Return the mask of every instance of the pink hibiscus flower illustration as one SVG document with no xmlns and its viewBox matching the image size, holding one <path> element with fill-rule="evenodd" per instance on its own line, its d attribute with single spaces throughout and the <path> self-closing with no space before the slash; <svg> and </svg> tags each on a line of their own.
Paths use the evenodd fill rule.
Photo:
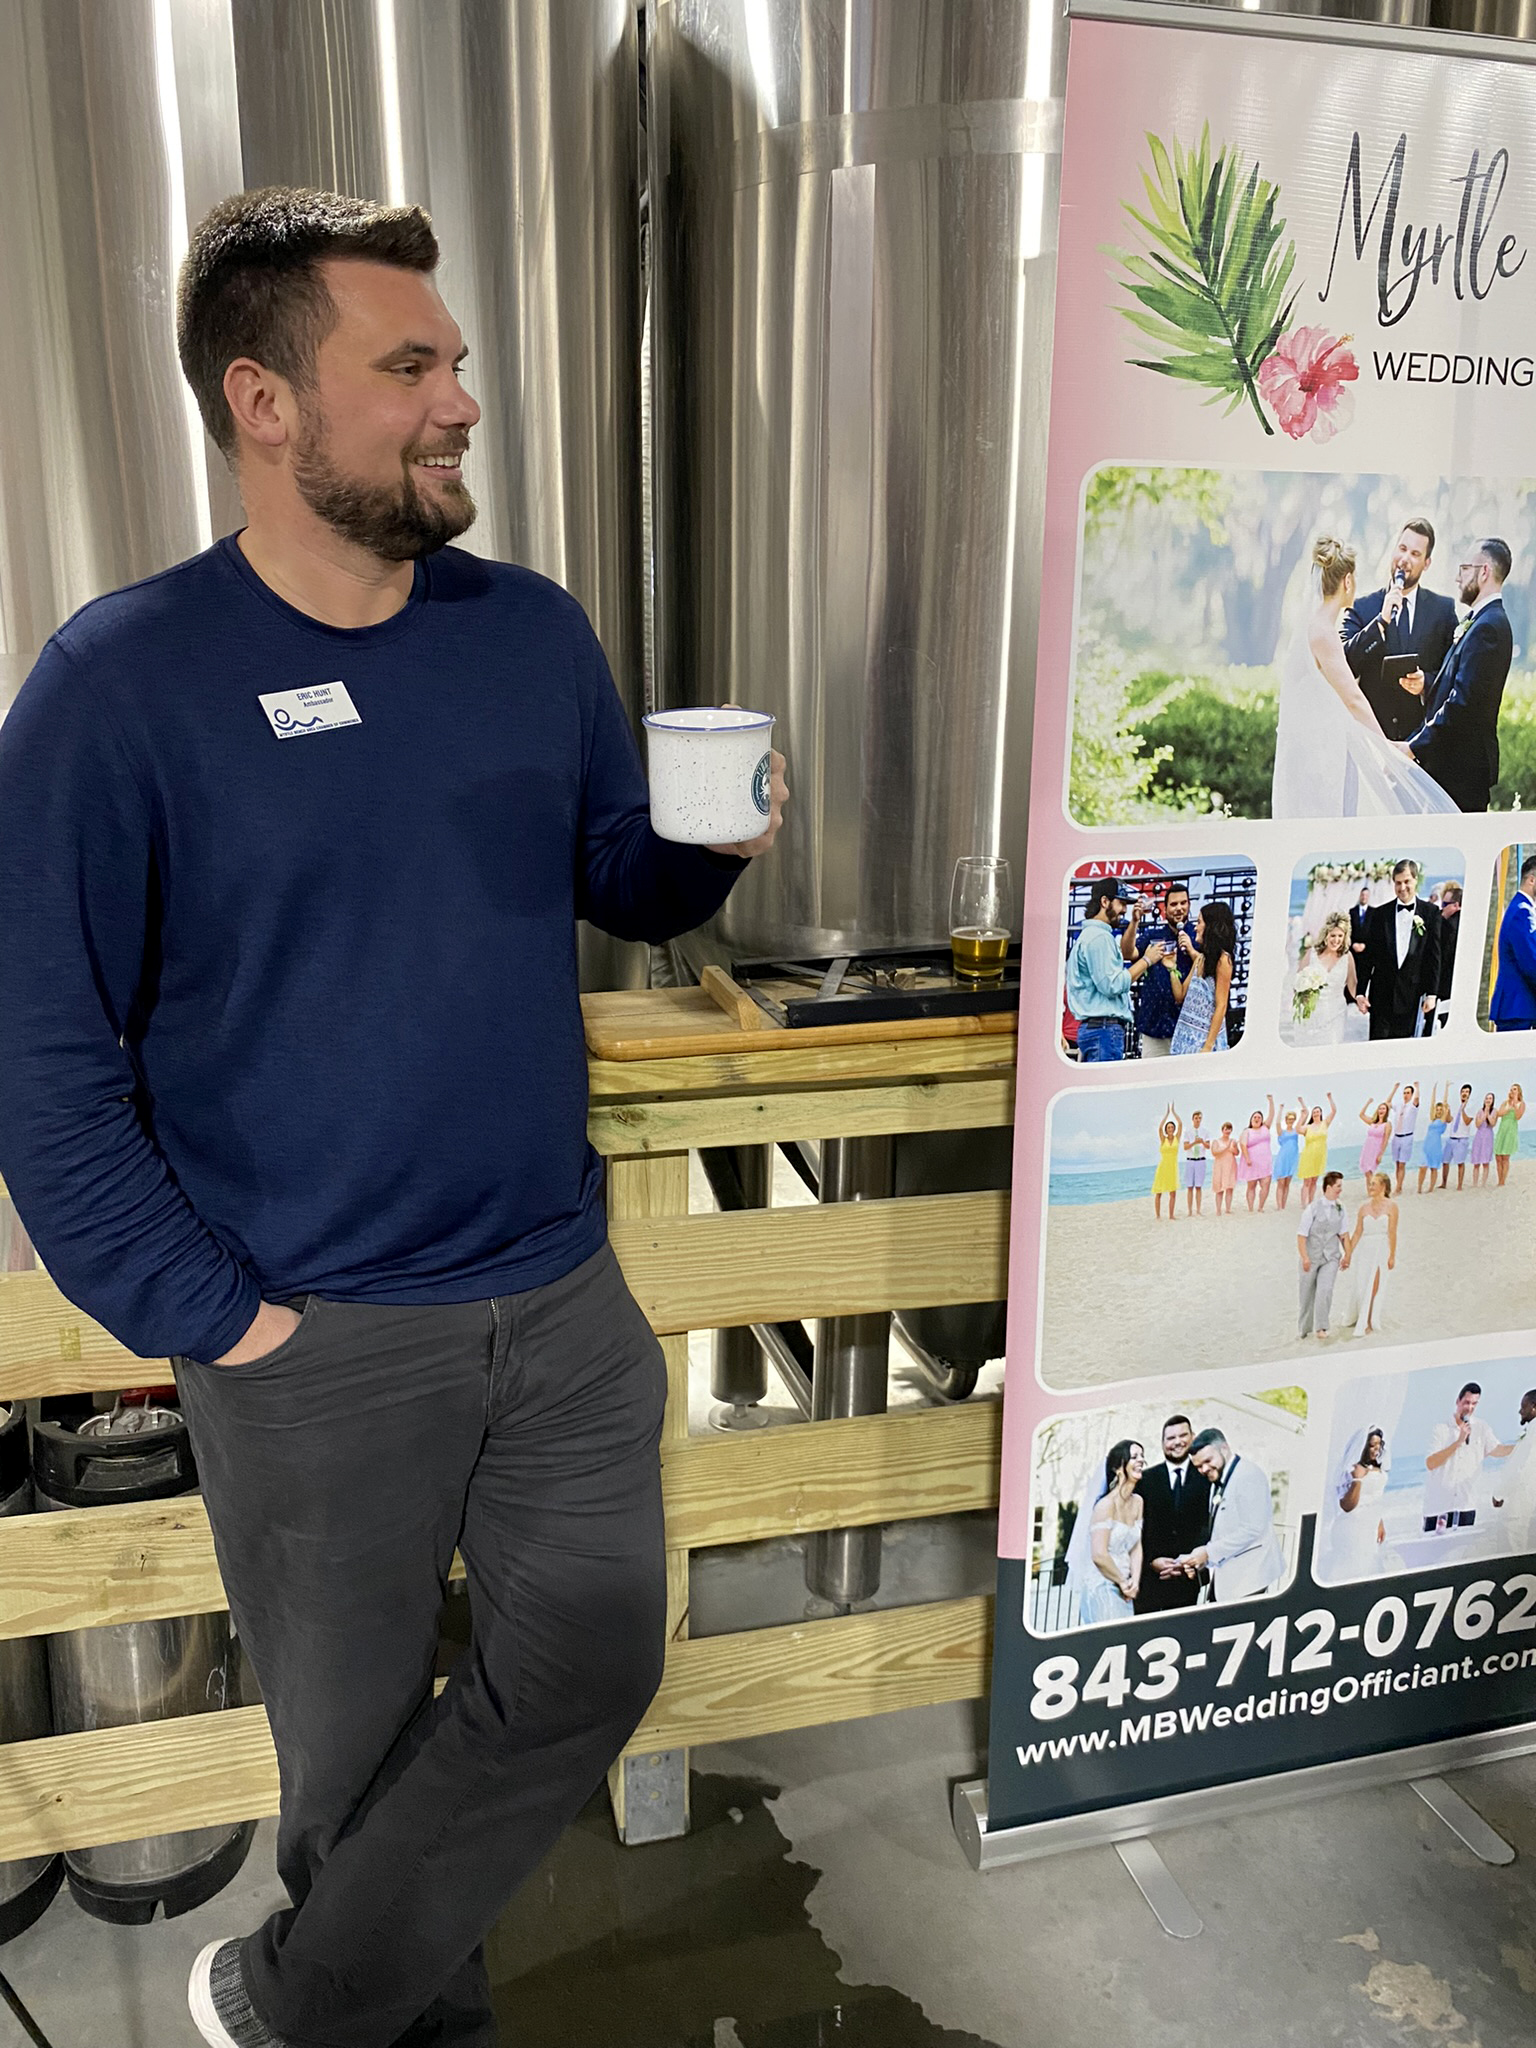
<svg viewBox="0 0 1536 2048">
<path fill-rule="evenodd" d="M 1335 337 L 1320 327 L 1301 326 L 1282 336 L 1257 372 L 1258 389 L 1283 431 L 1292 438 L 1309 437 L 1319 442 L 1330 440 L 1351 419 L 1354 393 L 1344 388 L 1359 378 L 1358 364 L 1347 344 L 1351 336 Z"/>
</svg>

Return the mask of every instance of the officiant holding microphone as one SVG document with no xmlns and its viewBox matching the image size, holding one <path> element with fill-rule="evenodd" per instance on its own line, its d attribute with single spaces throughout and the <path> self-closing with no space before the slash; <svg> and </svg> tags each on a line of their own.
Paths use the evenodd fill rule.
<svg viewBox="0 0 1536 2048">
<path fill-rule="evenodd" d="M 1417 730 L 1424 716 L 1423 691 L 1439 672 L 1455 636 L 1457 613 L 1453 600 L 1423 588 L 1420 582 L 1432 557 L 1435 535 L 1429 520 L 1417 516 L 1404 524 L 1392 555 L 1386 587 L 1359 597 L 1345 612 L 1341 627 L 1346 660 L 1386 737 L 1402 742 Z"/>
</svg>

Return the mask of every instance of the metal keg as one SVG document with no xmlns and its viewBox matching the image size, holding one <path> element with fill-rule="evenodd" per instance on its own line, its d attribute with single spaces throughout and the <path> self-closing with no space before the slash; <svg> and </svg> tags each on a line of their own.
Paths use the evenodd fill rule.
<svg viewBox="0 0 1536 2048">
<path fill-rule="evenodd" d="M 59 1734 L 110 1728 L 221 1710 L 227 1704 L 233 1657 L 229 1616 L 220 1612 L 54 1634 L 47 1642 L 55 1727 Z M 74 1421 L 39 1421 L 33 1433 L 33 1474 L 39 1510 L 60 1510 L 156 1500 L 196 1491 L 197 1474 L 186 1424 L 176 1408 L 151 1402 L 117 1408 Z M 249 1849 L 255 1823 L 188 1830 L 68 1852 L 64 1860 L 71 1890 L 82 1909 L 102 1920 L 133 1925 L 150 1922 L 158 1906 L 171 1918 L 211 1899 L 239 1870 Z"/>
<path fill-rule="evenodd" d="M 0 1640 L 0 1744 L 44 1737 L 52 1732 L 47 1653 L 42 1639 Z M 63 1858 L 53 1855 L 0 1863 L 0 1944 L 10 1940 L 33 1924 L 53 1899 L 63 1878 Z M 0 1403 L 0 1520 L 28 1513 L 33 1506 L 25 1409 L 21 1404 Z"/>
</svg>

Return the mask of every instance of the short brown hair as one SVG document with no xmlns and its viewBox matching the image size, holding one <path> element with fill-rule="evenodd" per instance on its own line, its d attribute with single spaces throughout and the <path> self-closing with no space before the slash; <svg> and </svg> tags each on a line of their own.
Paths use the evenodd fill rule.
<svg viewBox="0 0 1536 2048">
<path fill-rule="evenodd" d="M 1414 532 L 1426 541 L 1426 561 L 1432 556 L 1435 543 L 1435 534 L 1433 526 L 1426 517 L 1416 516 L 1405 521 L 1400 532 Z"/>
<path fill-rule="evenodd" d="M 236 451 L 236 433 L 222 383 L 230 362 L 249 355 L 301 389 L 312 382 L 315 353 L 336 322 L 336 308 L 319 269 L 323 260 L 342 256 L 426 273 L 435 270 L 440 254 L 429 216 L 418 206 L 389 207 L 328 190 L 270 187 L 233 195 L 216 205 L 194 230 L 179 278 L 177 313 L 178 353 L 210 437 L 228 458 Z"/>
</svg>

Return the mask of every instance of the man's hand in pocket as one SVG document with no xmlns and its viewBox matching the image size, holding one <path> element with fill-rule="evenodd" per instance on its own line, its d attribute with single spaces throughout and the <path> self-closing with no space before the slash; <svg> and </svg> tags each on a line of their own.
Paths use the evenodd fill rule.
<svg viewBox="0 0 1536 2048">
<path fill-rule="evenodd" d="M 254 1320 L 238 1343 L 213 1363 L 220 1366 L 236 1366 L 254 1362 L 277 1349 L 291 1337 L 301 1320 L 298 1312 L 285 1306 L 263 1302 Z"/>
</svg>

